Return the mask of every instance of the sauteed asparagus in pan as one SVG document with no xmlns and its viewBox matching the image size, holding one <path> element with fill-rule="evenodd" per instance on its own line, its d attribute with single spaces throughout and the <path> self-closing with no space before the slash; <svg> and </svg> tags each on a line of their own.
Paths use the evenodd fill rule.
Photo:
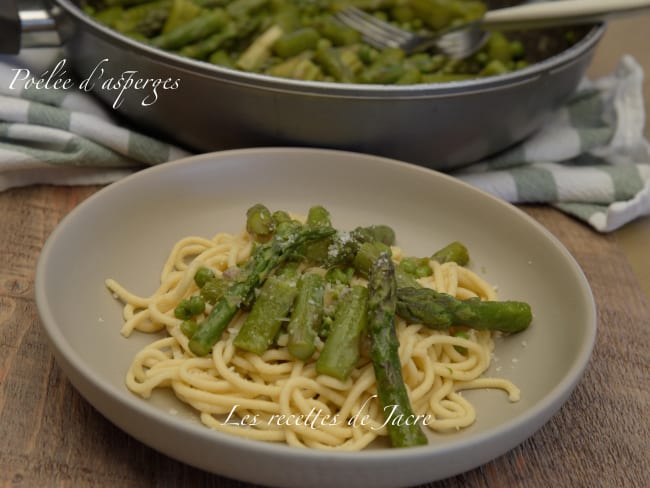
<svg viewBox="0 0 650 488">
<path fill-rule="evenodd" d="M 364 43 L 360 34 L 334 19 L 337 10 L 347 5 L 353 5 L 408 30 L 437 32 L 480 17 L 486 8 L 484 2 L 472 0 L 83 0 L 83 9 L 97 20 L 117 31 L 149 45 L 195 59 L 240 70 L 300 80 L 379 84 L 408 84 L 452 81 L 501 74 L 527 66 L 524 44 L 516 39 L 510 39 L 503 33 L 493 32 L 484 48 L 466 60 L 452 60 L 434 51 L 407 55 L 398 48 L 379 50 Z"/>
</svg>

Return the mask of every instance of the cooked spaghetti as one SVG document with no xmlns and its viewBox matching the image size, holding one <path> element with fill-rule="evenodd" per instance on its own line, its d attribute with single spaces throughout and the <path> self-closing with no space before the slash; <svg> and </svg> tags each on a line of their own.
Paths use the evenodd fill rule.
<svg viewBox="0 0 650 488">
<path fill-rule="evenodd" d="M 198 357 L 189 350 L 187 337 L 181 329 L 182 320 L 175 317 L 174 310 L 180 301 L 200 291 L 193 278 L 199 268 L 209 268 L 219 277 L 250 259 L 255 241 L 245 229 L 237 234 L 218 233 L 214 238 L 187 237 L 176 243 L 163 267 L 158 288 L 150 297 L 135 296 L 111 278 L 106 281 L 107 287 L 124 303 L 122 335 L 127 337 L 134 331 L 150 333 L 165 330 L 167 336 L 153 342 L 137 353 L 126 375 L 126 385 L 134 393 L 147 399 L 156 388 L 170 388 L 181 401 L 196 409 L 205 425 L 216 430 L 258 440 L 283 442 L 293 446 L 326 449 L 361 450 L 378 437 L 387 436 L 387 422 L 400 421 L 386 417 L 379 406 L 373 365 L 364 355 L 345 382 L 316 372 L 315 362 L 324 342 L 318 341 L 314 358 L 304 361 L 296 359 L 288 352 L 286 332 L 281 332 L 272 347 L 260 355 L 237 348 L 233 342 L 248 313 L 240 309 L 208 356 Z M 512 402 L 518 401 L 520 393 L 517 387 L 506 379 L 481 377 L 489 367 L 494 344 L 494 332 L 471 330 L 461 336 L 429 328 L 397 318 L 396 325 L 403 379 L 414 411 L 420 424 L 435 432 L 454 431 L 471 425 L 476 419 L 475 407 L 460 394 L 463 389 L 494 388 L 504 390 Z M 452 262 L 442 264 L 430 259 L 431 274 L 418 280 L 421 285 L 462 299 L 477 297 L 483 300 L 497 300 L 495 288 L 469 269 Z M 402 249 L 392 246 L 392 260 L 398 264 L 403 257 Z M 363 278 L 355 277 L 354 283 L 364 283 Z"/>
</svg>

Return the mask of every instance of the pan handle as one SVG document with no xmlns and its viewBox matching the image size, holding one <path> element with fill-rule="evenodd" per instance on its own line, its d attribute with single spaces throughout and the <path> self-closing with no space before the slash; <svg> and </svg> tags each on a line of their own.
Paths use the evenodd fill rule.
<svg viewBox="0 0 650 488">
<path fill-rule="evenodd" d="M 18 0 L 1 0 L 0 5 L 0 54 L 18 54 L 21 49 L 39 47 L 58 47 L 62 44 L 57 28 L 56 20 L 50 11 L 44 6 L 42 1 Z"/>
<path fill-rule="evenodd" d="M 8 54 L 16 54 L 20 51 L 21 29 L 21 22 L 16 4 L 16 0 L 6 0 L 0 3 L 0 52 Z"/>
</svg>

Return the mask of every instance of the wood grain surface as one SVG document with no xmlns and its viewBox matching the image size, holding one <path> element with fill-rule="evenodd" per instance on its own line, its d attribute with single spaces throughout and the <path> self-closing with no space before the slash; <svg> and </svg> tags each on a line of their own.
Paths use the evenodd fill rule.
<svg viewBox="0 0 650 488">
<path fill-rule="evenodd" d="M 92 187 L 63 188 L 39 186 L 0 193 L 0 480 L 3 486 L 28 487 L 59 486 L 84 487 L 201 486 L 230 488 L 252 486 L 200 471 L 169 458 L 141 444 L 108 422 L 74 390 L 54 361 L 38 318 L 33 295 L 34 270 L 43 242 L 63 216 L 94 191 Z M 650 308 L 627 261 L 613 237 L 597 234 L 583 224 L 549 208 L 532 206 L 523 209 L 555 234 L 577 259 L 591 284 L 598 308 L 598 335 L 593 357 L 584 376 L 568 402 L 541 430 L 511 452 L 473 471 L 428 486 L 439 488 L 466 487 L 650 487 L 650 416 L 647 411 L 650 404 Z"/>
<path fill-rule="evenodd" d="M 39 321 L 33 295 L 35 265 L 46 238 L 68 212 L 96 190 L 96 186 L 69 188 L 39 186 L 0 192 L 0 487 L 107 487 L 190 486 L 231 488 L 252 486 L 199 471 L 153 451 L 109 423 L 74 390 L 55 363 Z M 591 362 L 576 389 L 562 409 L 534 435 L 512 451 L 473 471 L 428 486 L 432 488 L 483 487 L 562 488 L 566 487 L 649 488 L 650 484 L 650 306 L 641 289 L 650 290 L 650 280 L 640 286 L 637 276 L 650 276 L 650 260 L 647 255 L 650 218 L 642 219 L 611 235 L 602 235 L 551 208 L 531 206 L 521 208 L 556 235 L 576 258 L 590 282 L 598 308 L 598 334 Z M 633 54 L 646 69 L 650 69 L 649 33 L 650 19 L 641 17 L 613 23 L 598 49 L 590 74 L 597 77 L 612 71 L 623 52 Z M 646 112 L 650 106 L 650 83 L 645 80 Z"/>
<path fill-rule="evenodd" d="M 621 19 L 609 24 L 605 35 L 598 46 L 587 75 L 596 78 L 612 73 L 619 61 L 621 56 L 625 54 L 633 56 L 644 69 L 645 75 L 642 85 L 645 105 L 646 123 L 644 132 L 646 139 L 650 139 L 650 125 L 647 121 L 650 113 L 650 48 L 650 15 Z M 647 253 L 650 245 L 650 216 L 644 216 L 616 231 L 613 235 L 626 255 L 640 281 L 640 285 L 646 296 L 650 298 L 650 258 Z"/>
</svg>

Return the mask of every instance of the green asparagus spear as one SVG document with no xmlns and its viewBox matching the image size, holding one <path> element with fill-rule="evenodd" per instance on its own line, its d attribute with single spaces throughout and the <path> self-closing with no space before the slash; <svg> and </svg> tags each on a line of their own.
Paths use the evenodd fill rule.
<svg viewBox="0 0 650 488">
<path fill-rule="evenodd" d="M 395 327 L 396 293 L 395 271 L 389 255 L 383 252 L 371 267 L 368 278 L 368 326 L 371 342 L 370 355 L 375 373 L 378 397 L 386 422 L 386 427 L 393 447 L 407 447 L 427 444 L 427 439 L 420 427 L 415 421 L 416 417 L 413 411 L 402 375 L 400 360 L 398 351 L 399 345 Z M 397 422 L 401 418 L 405 422 Z"/>
<path fill-rule="evenodd" d="M 325 281 L 332 285 L 340 284 L 345 286 L 349 286 L 355 271 L 353 267 L 343 267 L 338 266 L 327 269 L 325 276 Z"/>
<path fill-rule="evenodd" d="M 363 83 L 376 83 L 387 84 L 394 83 L 407 72 L 407 68 L 404 62 L 405 53 L 401 49 L 395 48 L 390 48 L 381 52 L 374 61 L 367 69 L 363 71 L 359 77 L 359 81 Z"/>
<path fill-rule="evenodd" d="M 322 36 L 328 39 L 336 46 L 344 46 L 360 42 L 362 37 L 358 31 L 337 21 L 331 16 L 323 16 L 315 22 L 315 26 Z"/>
<path fill-rule="evenodd" d="M 307 219 L 306 220 L 306 224 L 312 226 L 331 226 L 331 220 L 329 211 L 324 207 L 320 205 L 313 205 L 308 211 Z"/>
<path fill-rule="evenodd" d="M 204 356 L 209 353 L 235 315 L 239 308 L 244 296 L 248 295 L 250 286 L 246 283 L 236 283 L 227 290 L 226 294 L 219 299 L 205 320 L 198 324 L 196 329 L 189 342 L 189 348 L 196 356 Z"/>
<path fill-rule="evenodd" d="M 271 48 L 276 41 L 283 35 L 282 29 L 278 25 L 273 25 L 256 38 L 236 60 L 236 66 L 241 69 L 248 71 L 258 71 L 262 66 L 271 56 Z"/>
<path fill-rule="evenodd" d="M 326 45 L 322 45 L 317 48 L 315 55 L 315 59 L 325 72 L 334 78 L 337 82 L 352 83 L 355 81 L 355 75 L 350 68 L 344 61 L 342 54 L 343 51 L 339 48 Z"/>
<path fill-rule="evenodd" d="M 485 4 L 481 1 L 477 1 L 469 0 L 457 2 L 451 2 L 447 0 L 410 0 L 409 4 L 414 10 L 416 15 L 424 21 L 428 25 L 435 30 L 443 29 L 455 23 L 472 21 L 481 17 L 485 11 Z"/>
<path fill-rule="evenodd" d="M 178 49 L 182 47 L 196 42 L 207 37 L 224 28 L 229 21 L 229 17 L 223 9 L 216 9 L 203 15 L 201 15 L 175 28 L 167 33 L 159 35 L 152 39 L 151 43 L 156 47 L 164 49 Z"/>
<path fill-rule="evenodd" d="M 328 249 L 332 242 L 332 238 L 331 237 L 318 241 L 311 242 L 298 251 L 309 261 L 320 263 L 324 262 L 327 258 L 328 254 Z M 316 205 L 309 208 L 306 221 L 306 225 L 313 226 L 331 226 L 330 213 L 326 208 L 320 205 Z"/>
<path fill-rule="evenodd" d="M 240 348 L 260 355 L 269 348 L 279 331 L 283 322 L 287 317 L 297 295 L 297 288 L 296 284 L 297 276 L 295 266 L 292 265 L 275 275 L 268 278 L 263 284 L 251 310 L 234 340 L 234 345 Z"/>
<path fill-rule="evenodd" d="M 229 15 L 234 18 L 241 19 L 249 17 L 255 12 L 267 4 L 269 0 L 234 0 L 227 5 L 226 10 Z"/>
<path fill-rule="evenodd" d="M 445 56 L 435 52 L 425 52 L 406 57 L 400 49 L 377 50 L 365 43 L 358 32 L 338 22 L 332 14 L 348 2 L 408 30 L 417 31 L 424 29 L 440 31 L 479 17 L 484 9 L 484 2 L 473 0 L 347 0 L 343 2 L 322 0 L 78 0 L 85 12 L 118 31 L 140 41 L 193 58 L 232 68 L 303 80 L 343 81 L 353 83 L 386 83 L 405 84 L 443 82 L 498 74 L 525 66 L 523 45 L 496 32 L 479 52 L 465 60 L 452 62 Z M 210 17 L 219 11 L 226 17 L 215 31 Z M 223 24 L 228 24 L 228 32 L 224 32 Z"/>
<path fill-rule="evenodd" d="M 477 298 L 461 300 L 449 295 L 426 288 L 420 288 L 407 287 L 397 289 L 397 314 L 409 321 L 422 324 L 433 329 L 446 329 L 452 326 L 464 326 L 476 329 L 500 331 L 507 333 L 513 333 L 521 331 L 528 327 L 532 319 L 532 314 L 530 305 L 524 302 L 512 301 L 484 301 Z"/>
<path fill-rule="evenodd" d="M 395 231 L 387 225 L 372 225 L 365 227 L 358 227 L 350 231 L 339 231 L 329 238 L 311 243 L 300 251 L 305 258 L 316 263 L 331 267 L 351 264 L 361 245 L 365 242 L 379 242 L 391 246 L 395 241 Z M 331 224 L 329 212 L 323 206 L 314 206 L 310 208 L 306 224 L 311 225 L 327 226 Z"/>
<path fill-rule="evenodd" d="M 159 32 L 162 28 L 171 8 L 171 2 L 168 0 L 161 0 L 159 1 L 149 2 L 126 9 L 120 16 L 112 19 L 112 27 L 119 32 L 128 35 L 138 34 L 148 38 Z"/>
<path fill-rule="evenodd" d="M 419 258 L 410 256 L 402 258 L 399 264 L 399 268 L 403 271 L 416 279 L 431 275 L 433 272 L 429 264 L 430 259 L 436 260 L 440 263 L 454 262 L 461 266 L 465 266 L 469 261 L 469 255 L 467 249 L 462 243 L 455 241 L 434 253 L 430 258 L 428 257 Z"/>
<path fill-rule="evenodd" d="M 482 301 L 478 299 L 460 300 L 452 296 L 421 287 L 414 277 L 399 266 L 395 270 L 398 292 L 397 310 L 399 315 L 408 320 L 422 323 L 430 328 L 443 329 L 456 325 L 461 325 L 477 329 L 486 329 L 507 332 L 517 332 L 526 328 L 532 319 L 532 313 L 529 305 L 523 302 L 509 301 Z M 355 257 L 354 265 L 358 272 L 364 275 L 368 273 L 372 264 L 386 248 L 377 243 L 364 243 Z M 454 258 L 463 257 L 461 253 Z"/>
<path fill-rule="evenodd" d="M 462 243 L 455 241 L 435 252 L 431 257 L 440 263 L 455 262 L 459 265 L 464 266 L 469 262 L 469 254 L 467 248 Z"/>
<path fill-rule="evenodd" d="M 228 280 L 222 277 L 217 279 L 216 277 L 205 282 L 203 286 L 201 287 L 200 294 L 207 303 L 214 305 L 225 293 L 228 289 L 232 283 Z"/>
<path fill-rule="evenodd" d="M 95 19 L 100 22 L 112 28 L 115 28 L 115 24 L 120 21 L 120 20 L 124 14 L 124 9 L 120 6 L 114 6 L 101 11 L 95 14 Z"/>
<path fill-rule="evenodd" d="M 389 248 L 383 244 L 376 242 L 366 242 L 360 246 L 359 250 L 354 259 L 354 267 L 362 275 L 367 276 L 372 264 L 379 256 L 382 252 L 390 250 Z M 420 286 L 416 279 L 402 269 L 398 267 L 395 270 L 395 274 L 398 288 L 409 287 L 420 287 Z"/>
<path fill-rule="evenodd" d="M 332 228 L 314 227 L 308 227 L 297 224 L 284 226 L 281 233 L 279 230 L 269 242 L 258 245 L 250 259 L 238 277 L 214 306 L 204 321 L 200 323 L 189 343 L 189 348 L 195 355 L 202 356 L 208 354 L 243 303 L 250 300 L 256 288 L 264 282 L 273 270 L 283 262 L 296 248 L 309 241 L 325 238 L 334 232 Z"/>
<path fill-rule="evenodd" d="M 232 39 L 241 32 L 240 31 L 239 26 L 234 22 L 228 22 L 223 29 L 212 35 L 193 44 L 185 46 L 179 50 L 179 54 L 188 57 L 195 59 L 206 59 L 212 54 L 219 50 L 224 44 Z"/>
<path fill-rule="evenodd" d="M 162 29 L 162 34 L 165 34 L 199 16 L 201 12 L 201 8 L 190 0 L 173 0 L 172 6 L 168 16 Z"/>
<path fill-rule="evenodd" d="M 339 232 L 332 237 L 328 250 L 327 256 L 320 261 L 329 267 L 344 265 L 350 265 L 364 243 L 377 243 L 378 246 L 386 247 L 394 244 L 395 236 L 393 229 L 385 225 L 374 225 L 365 227 L 358 227 L 349 232 Z"/>
<path fill-rule="evenodd" d="M 235 61 L 228 52 L 224 49 L 219 49 L 212 53 L 208 58 L 209 63 L 233 69 L 235 69 Z"/>
<path fill-rule="evenodd" d="M 299 359 L 304 360 L 311 358 L 315 351 L 317 333 L 322 320 L 324 301 L 324 279 L 316 273 L 306 273 L 299 278 L 297 296 L 288 326 L 288 350 L 291 355 Z"/>
<path fill-rule="evenodd" d="M 356 284 L 350 288 L 348 292 L 340 296 L 337 306 L 336 313 L 324 346 L 316 363 L 316 371 L 320 374 L 324 374 L 345 381 L 359 360 L 360 354 L 359 350 L 361 337 L 366 329 L 368 297 L 367 288 Z"/>
<path fill-rule="evenodd" d="M 319 33 L 314 29 L 310 27 L 306 27 L 286 33 L 275 42 L 272 48 L 277 55 L 283 58 L 290 58 L 306 50 L 315 48 L 320 37 Z"/>
<path fill-rule="evenodd" d="M 118 6 L 127 8 L 128 7 L 132 8 L 139 5 L 151 3 L 151 0 L 103 0 L 102 4 L 109 8 Z M 94 2 L 89 2 L 92 3 Z"/>
<path fill-rule="evenodd" d="M 494 61 L 495 60 L 503 64 L 506 64 L 512 60 L 512 52 L 509 41 L 501 32 L 495 32 L 490 34 L 486 46 L 489 58 Z"/>
<path fill-rule="evenodd" d="M 318 80 L 323 78 L 323 74 L 321 70 L 316 64 L 312 62 L 310 58 L 303 53 L 288 59 L 287 60 L 273 66 L 266 70 L 267 74 L 274 76 L 304 80 Z"/>
<path fill-rule="evenodd" d="M 262 204 L 257 203 L 247 210 L 246 230 L 257 239 L 267 239 L 275 230 L 275 223 L 273 220 L 272 215 L 268 208 Z"/>
<path fill-rule="evenodd" d="M 272 218 L 277 230 L 281 230 L 283 226 L 290 225 L 295 225 L 296 220 L 295 222 L 291 217 L 287 211 L 281 210 L 277 210 L 272 213 Z"/>
<path fill-rule="evenodd" d="M 280 26 L 284 32 L 291 32 L 306 25 L 305 21 L 306 19 L 302 17 L 302 10 L 298 3 L 293 1 L 289 2 L 280 0 L 277 5 L 272 7 L 272 19 L 270 23 Z M 276 4 L 275 0 L 272 3 Z"/>
<path fill-rule="evenodd" d="M 392 246 L 395 242 L 395 231 L 389 226 L 379 224 L 381 225 L 373 225 L 365 227 L 358 227 L 352 231 L 353 238 L 361 243 L 364 242 L 379 242 L 387 246 Z"/>
<path fill-rule="evenodd" d="M 389 10 L 402 3 L 397 0 L 351 0 L 352 5 L 360 9 L 367 10 L 375 11 L 380 10 Z"/>
<path fill-rule="evenodd" d="M 493 76 L 503 74 L 509 71 L 508 67 L 501 61 L 497 59 L 493 59 L 488 63 L 485 66 L 479 73 L 479 76 Z"/>
</svg>

